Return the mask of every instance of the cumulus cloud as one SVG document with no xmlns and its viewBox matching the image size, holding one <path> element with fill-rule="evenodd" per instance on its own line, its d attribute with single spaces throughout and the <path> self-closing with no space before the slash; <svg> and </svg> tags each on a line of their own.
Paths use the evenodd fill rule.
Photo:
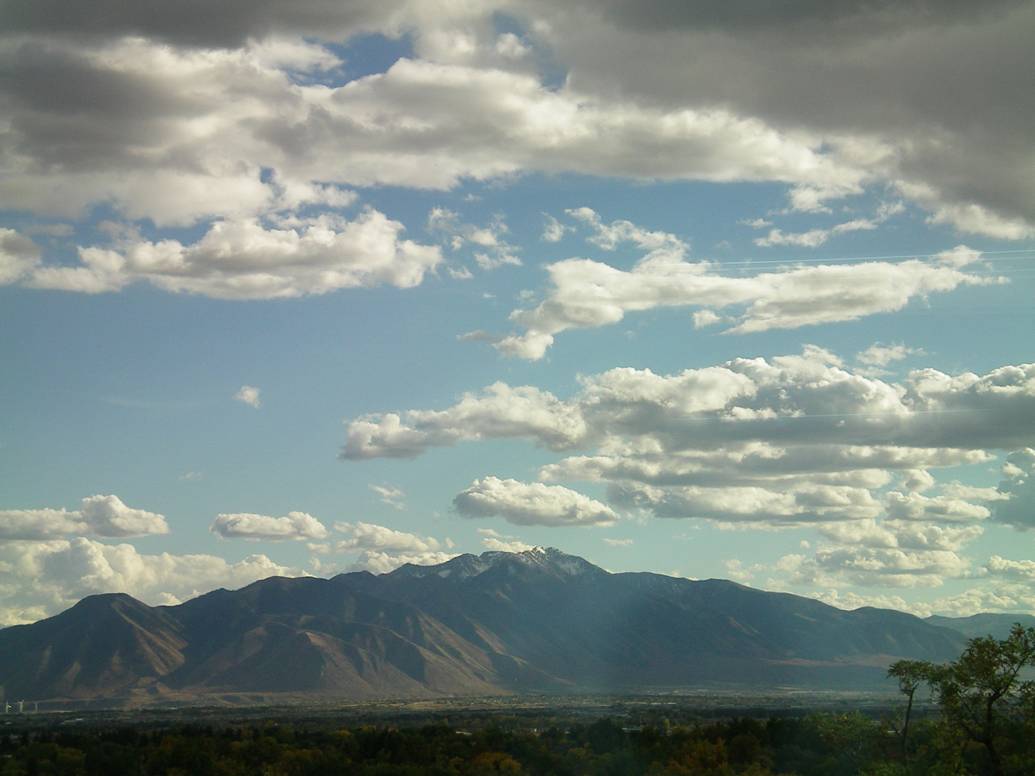
<svg viewBox="0 0 1035 776">
<path fill-rule="evenodd" d="M 793 555 L 785 556 L 777 565 L 779 570 L 788 574 L 792 584 L 834 586 L 845 582 L 868 587 L 940 587 L 947 578 L 964 578 L 971 572 L 970 562 L 953 550 L 918 550 L 884 547 L 854 546 L 824 546 L 816 549 L 814 556 Z"/>
<path fill-rule="evenodd" d="M 503 218 L 497 214 L 485 227 L 461 222 L 459 214 L 445 208 L 434 208 L 429 214 L 427 222 L 428 231 L 439 236 L 451 252 L 456 252 L 465 248 L 473 248 L 473 259 L 476 265 L 483 270 L 488 271 L 509 265 L 520 266 L 523 261 L 517 256 L 518 248 L 506 241 L 504 237 L 509 230 Z M 462 272 L 463 268 L 453 270 L 453 274 Z"/>
<path fill-rule="evenodd" d="M 865 168 L 871 179 L 888 181 L 933 214 L 933 218 L 961 230 L 1014 239 L 1032 234 L 1033 193 L 1023 178 L 1032 157 L 1021 106 L 1031 106 L 1030 89 L 1016 68 L 1025 61 L 1035 15 L 1030 4 L 1006 0 L 977 6 L 953 3 L 932 16 L 924 3 L 831 4 L 785 3 L 765 14 L 743 3 L 726 4 L 720 11 L 713 5 L 655 4 L 649 14 L 633 13 L 625 3 L 574 3 L 549 12 L 547 3 L 536 3 L 536 12 L 550 17 L 542 35 L 559 51 L 579 89 L 594 93 L 632 95 L 663 107 L 722 103 L 735 112 L 826 139 L 829 155 L 843 164 Z M 803 208 L 818 199 L 808 185 L 795 187 L 811 195 L 792 197 L 792 204 Z M 993 126 L 966 121 L 968 115 L 997 116 Z M 864 81 L 882 85 L 863 94 L 853 86 Z M 954 53 L 961 50 L 980 52 L 965 64 Z"/>
<path fill-rule="evenodd" d="M 712 314 L 695 320 L 695 326 L 715 323 L 726 310 L 732 322 L 726 333 L 746 333 L 855 320 L 866 316 L 901 310 L 913 300 L 965 286 L 999 282 L 998 278 L 964 272 L 961 264 L 939 260 L 869 261 L 809 266 L 791 266 L 750 275 L 721 273 L 721 266 L 686 259 L 687 245 L 672 234 L 647 231 L 625 220 L 605 224 L 594 211 L 584 208 L 568 211 L 595 230 L 590 240 L 607 251 L 626 241 L 648 252 L 628 271 L 592 259 L 570 258 L 546 266 L 551 283 L 544 300 L 538 306 L 512 311 L 510 318 L 522 331 L 489 339 L 503 354 L 531 360 L 541 359 L 559 334 L 570 329 L 593 328 L 614 324 L 630 313 L 670 307 L 697 307 Z"/>
<path fill-rule="evenodd" d="M 567 172 L 652 179 L 774 180 L 806 184 L 818 189 L 856 190 L 866 172 L 831 160 L 818 138 L 783 132 L 758 120 L 709 106 L 660 108 L 635 101 L 547 87 L 534 74 L 511 69 L 506 56 L 495 66 L 404 58 L 385 71 L 335 86 L 301 84 L 291 77 L 291 68 L 259 40 L 234 48 L 205 50 L 164 46 L 142 37 L 127 37 L 100 43 L 53 36 L 38 39 L 8 36 L 0 52 L 15 85 L 0 96 L 10 108 L 9 155 L 0 201 L 37 212 L 75 214 L 97 201 L 110 200 L 131 218 L 149 217 L 158 223 L 183 223 L 203 218 L 250 216 L 275 206 L 276 188 L 262 177 L 262 168 L 274 170 L 281 180 L 370 186 L 379 184 L 448 189 L 466 178 L 483 180 L 522 171 Z M 64 83 L 70 97 L 66 113 L 39 99 L 33 85 Z M 295 46 L 316 62 L 332 63 L 319 45 Z M 131 98 L 124 105 L 111 97 L 117 93 Z"/>
<path fill-rule="evenodd" d="M 741 521 L 779 523 L 791 525 L 830 520 L 851 520 L 877 517 L 882 509 L 868 489 L 807 483 L 778 491 L 759 487 L 656 487 L 634 484 L 613 485 L 608 491 L 612 502 L 631 508 L 645 509 L 657 517 L 672 518 L 703 518 L 727 522 Z"/>
<path fill-rule="evenodd" d="M 573 227 L 564 224 L 555 217 L 548 214 L 544 214 L 544 226 L 541 238 L 544 242 L 555 243 L 563 239 L 566 234 L 574 230 Z"/>
<path fill-rule="evenodd" d="M 261 389 L 248 385 L 244 385 L 234 394 L 233 399 L 257 409 L 261 406 Z"/>
<path fill-rule="evenodd" d="M 456 405 L 444 411 L 411 410 L 402 414 L 390 413 L 364 416 L 348 423 L 346 443 L 342 453 L 342 458 L 355 459 L 382 457 L 408 458 L 418 456 L 429 447 L 455 444 L 459 441 L 492 438 L 521 437 L 530 438 L 552 448 L 565 448 L 585 434 L 585 424 L 578 411 L 548 393 L 532 387 L 511 387 L 503 383 L 495 383 L 480 393 L 466 393 Z"/>
<path fill-rule="evenodd" d="M 492 529 L 480 528 L 476 530 L 481 536 L 481 542 L 483 547 L 487 550 L 492 551 L 515 552 L 523 552 L 533 549 L 533 545 L 528 544 L 512 536 L 503 535 Z"/>
<path fill-rule="evenodd" d="M 1012 503 L 1006 484 L 994 489 L 935 480 L 936 469 L 991 463 L 997 451 L 1012 448 L 1035 433 L 1035 365 L 1006 366 L 983 374 L 950 375 L 930 369 L 912 370 L 898 383 L 864 375 L 827 350 L 808 346 L 800 355 L 736 360 L 666 375 L 643 369 L 620 368 L 580 377 L 581 388 L 566 400 L 531 387 L 515 388 L 498 384 L 442 410 L 419 410 L 361 418 L 348 425 L 347 457 L 416 455 L 433 446 L 490 438 L 526 439 L 565 455 L 540 467 L 538 486 L 492 476 L 477 481 L 454 500 L 461 515 L 500 516 L 516 524 L 563 523 L 564 505 L 581 496 L 568 485 L 579 481 L 605 484 L 608 504 L 596 501 L 590 511 L 604 521 L 614 520 L 614 508 L 661 518 L 710 520 L 721 527 L 782 529 L 811 526 L 825 539 L 791 576 L 799 585 L 840 584 L 849 578 L 872 585 L 933 586 L 971 572 L 961 551 L 981 535 L 992 512 Z M 1032 468 L 1024 454 L 1014 454 L 1004 467 L 1012 482 Z"/>
<path fill-rule="evenodd" d="M 234 563 L 212 555 L 141 554 L 130 544 L 107 545 L 86 537 L 39 542 L 10 542 L 0 545 L 0 563 L 5 568 L 7 581 L 0 589 L 0 625 L 32 621 L 58 612 L 86 595 L 111 592 L 125 592 L 151 604 L 175 603 L 219 587 L 235 588 L 269 576 L 294 576 L 299 572 L 274 562 L 264 555 L 251 555 Z"/>
<path fill-rule="evenodd" d="M 904 494 L 893 490 L 886 497 L 887 513 L 894 518 L 908 520 L 920 520 L 938 522 L 960 522 L 987 520 L 991 513 L 987 507 L 958 498 L 947 496 L 938 496 L 930 497 L 914 492 Z"/>
<path fill-rule="evenodd" d="M 370 208 L 352 221 L 329 215 L 318 216 L 285 228 L 269 228 L 256 219 L 216 221 L 197 242 L 185 246 L 176 240 L 129 242 L 115 248 L 90 247 L 78 249 L 79 264 L 74 266 L 39 265 L 26 282 L 33 287 L 95 293 L 119 290 L 132 282 L 145 281 L 162 289 L 228 299 L 274 299 L 326 293 L 337 289 L 386 285 L 409 288 L 420 284 L 426 274 L 442 261 L 439 248 L 401 239 L 403 225 Z"/>
<path fill-rule="evenodd" d="M 185 220 L 261 210 L 273 196 L 260 171 L 266 168 L 297 181 L 442 187 L 529 170 L 658 179 L 761 180 L 787 183 L 793 208 L 817 210 L 868 185 L 890 186 L 956 229 L 1015 239 L 1032 234 L 1033 196 L 1025 176 L 1032 159 L 1024 108 L 1031 101 L 1025 66 L 1034 14 L 1029 4 L 1003 0 L 975 6 L 957 3 L 933 15 L 924 3 L 818 6 L 813 3 L 784 4 L 777 15 L 734 4 L 727 10 L 658 5 L 636 19 L 622 3 L 548 3 L 532 0 L 495 4 L 350 3 L 346 9 L 318 0 L 284 6 L 278 3 L 193 8 L 177 20 L 153 2 L 57 12 L 52 2 L 11 1 L 0 7 L 8 83 L 0 97 L 10 119 L 0 199 L 26 209 L 73 211 L 106 200 L 136 217 Z M 417 58 L 399 60 L 388 71 L 345 82 L 341 74 L 315 84 L 291 76 L 300 72 L 335 73 L 340 60 L 320 44 L 371 31 L 396 36 L 408 32 Z M 567 77 L 553 89 L 536 71 L 533 52 L 542 52 Z M 500 34 L 493 21 L 503 11 L 524 29 Z M 978 52 L 963 62 L 957 51 Z"/>
<path fill-rule="evenodd" d="M 607 525 L 617 520 L 617 514 L 606 505 L 568 488 L 537 483 L 523 483 L 516 480 L 489 476 L 476 481 L 454 498 L 454 505 L 461 515 L 474 518 L 499 516 L 511 523 L 518 525 L 571 526 L 576 525 Z"/>
<path fill-rule="evenodd" d="M 435 553 L 452 547 L 452 542 L 443 543 L 431 537 L 424 537 L 375 524 L 360 522 L 353 523 L 345 522 L 337 522 L 334 526 L 336 532 L 343 534 L 347 537 L 338 541 L 335 546 L 338 551 L 373 550 L 386 553 L 416 555 L 424 553 Z"/>
<path fill-rule="evenodd" d="M 164 515 L 129 507 L 115 495 L 95 495 L 83 499 L 79 510 L 72 511 L 48 508 L 15 510 L 0 510 L 0 540 L 17 540 L 40 541 L 71 535 L 119 538 L 169 533 L 169 528 Z"/>
<path fill-rule="evenodd" d="M 346 568 L 350 571 L 368 571 L 379 574 L 389 572 L 404 564 L 431 565 L 442 563 L 456 556 L 456 552 L 452 551 L 453 542 L 448 539 L 441 541 L 432 537 L 419 535 L 376 524 L 361 522 L 337 522 L 334 526 L 335 531 L 345 537 L 329 545 L 311 545 L 310 549 L 324 553 L 331 552 L 355 555 Z"/>
<path fill-rule="evenodd" d="M 809 452 L 768 453 L 755 445 L 823 451 L 825 446 L 838 446 L 833 463 L 855 461 L 854 468 L 916 468 L 986 460 L 989 449 L 1017 449 L 1035 433 L 1035 364 L 1006 365 L 982 375 L 971 373 L 951 375 L 932 369 L 912 370 L 901 383 L 861 376 L 823 349 L 807 348 L 801 355 L 732 360 L 719 365 L 660 376 L 648 369 L 619 368 L 583 378 L 580 392 L 566 401 L 532 386 L 512 387 L 499 382 L 478 393 L 465 394 L 458 403 L 444 410 L 420 410 L 364 416 L 348 423 L 345 458 L 412 457 L 431 447 L 489 438 L 525 438 L 555 450 L 598 445 L 627 445 L 640 453 L 665 455 L 687 451 L 737 450 L 756 460 L 789 456 L 788 462 Z"/>
<path fill-rule="evenodd" d="M 0 228 L 0 286 L 14 283 L 26 276 L 37 266 L 40 258 L 40 249 L 31 239 L 20 234 L 12 229 Z"/>
<path fill-rule="evenodd" d="M 210 530 L 223 538 L 234 539 L 279 541 L 284 540 L 320 540 L 327 536 L 326 527 L 318 520 L 307 513 L 294 511 L 282 517 L 277 517 L 248 513 L 220 513 L 210 526 Z"/>
<path fill-rule="evenodd" d="M 995 500 L 995 520 L 1024 530 L 1035 526 L 1035 449 L 1026 447 L 1009 454 L 1003 467 L 1004 480 L 998 485 L 999 497 L 990 500 Z"/>
<path fill-rule="evenodd" d="M 369 571 L 376 574 L 387 573 L 405 564 L 422 565 L 438 565 L 456 557 L 457 553 L 447 552 L 393 553 L 376 550 L 364 550 L 359 556 L 348 568 L 352 571 Z"/>
<path fill-rule="evenodd" d="M 855 355 L 855 362 L 860 365 L 856 370 L 868 376 L 878 377 L 890 374 L 886 367 L 895 362 L 904 360 L 912 356 L 925 354 L 922 349 L 909 347 L 901 343 L 883 344 L 878 342 Z"/>
</svg>

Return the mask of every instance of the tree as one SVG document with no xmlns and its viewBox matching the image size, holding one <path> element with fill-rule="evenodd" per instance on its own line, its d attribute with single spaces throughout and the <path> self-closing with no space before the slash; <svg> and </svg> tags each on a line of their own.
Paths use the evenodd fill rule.
<svg viewBox="0 0 1035 776">
<path fill-rule="evenodd" d="M 915 693 L 919 686 L 930 678 L 934 665 L 923 661 L 901 660 L 893 664 L 888 670 L 888 676 L 897 679 L 900 691 L 907 697 L 907 705 L 901 734 L 902 740 L 902 755 L 904 759 L 908 757 L 908 735 L 912 709 Z"/>
<path fill-rule="evenodd" d="M 990 636 L 971 639 L 967 647 L 958 660 L 943 666 L 931 666 L 927 680 L 935 691 L 944 721 L 964 737 L 983 746 L 986 754 L 987 772 L 996 776 L 1003 774 L 1003 763 L 997 740 L 1007 723 L 1022 714 L 1021 700 L 1029 699 L 1035 691 L 1035 682 L 1020 682 L 1020 673 L 1025 666 L 1035 665 L 1035 628 L 1025 628 L 1016 623 L 1009 636 L 1003 640 L 996 640 Z"/>
</svg>

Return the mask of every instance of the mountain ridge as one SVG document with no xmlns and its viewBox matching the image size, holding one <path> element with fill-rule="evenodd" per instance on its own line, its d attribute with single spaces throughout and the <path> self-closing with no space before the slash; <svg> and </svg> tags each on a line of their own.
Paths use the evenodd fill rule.
<svg viewBox="0 0 1035 776">
<path fill-rule="evenodd" d="M 388 573 L 350 572 L 330 577 L 269 577 L 236 590 L 216 589 L 178 605 L 151 607 L 121 592 L 89 596 L 63 612 L 40 622 L 0 630 L 0 682 L 9 697 L 52 698 L 128 703 L 239 694 L 288 694 L 361 700 L 545 692 L 627 691 L 702 686 L 883 687 L 885 665 L 898 658 L 946 660 L 957 656 L 967 638 L 961 631 L 898 611 L 867 608 L 845 611 L 810 598 L 759 590 L 727 580 L 692 580 L 647 572 L 609 572 L 577 556 L 539 547 L 524 551 L 465 554 L 433 566 L 404 565 Z"/>
</svg>

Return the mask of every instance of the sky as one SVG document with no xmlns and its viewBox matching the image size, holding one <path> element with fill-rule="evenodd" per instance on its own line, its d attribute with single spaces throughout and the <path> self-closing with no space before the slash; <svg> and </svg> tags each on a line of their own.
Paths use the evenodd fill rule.
<svg viewBox="0 0 1035 776">
<path fill-rule="evenodd" d="M 719 578 L 810 596 L 847 609 L 867 605 L 960 616 L 982 611 L 1035 612 L 1035 89 L 1035 4 L 1029 1 L 725 2 L 384 1 L 0 0 L 0 626 L 42 619 L 93 593 L 125 591 L 151 604 L 173 604 L 218 587 L 236 588 L 271 575 L 316 575 L 442 562 L 459 553 L 555 546 L 613 571 L 651 571 L 696 579 Z"/>
</svg>

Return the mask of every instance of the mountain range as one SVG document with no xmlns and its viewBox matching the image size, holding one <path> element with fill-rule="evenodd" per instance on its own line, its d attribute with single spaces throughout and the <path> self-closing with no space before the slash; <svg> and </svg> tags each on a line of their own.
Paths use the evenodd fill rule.
<svg viewBox="0 0 1035 776">
<path fill-rule="evenodd" d="M 405 565 L 388 574 L 346 573 L 328 579 L 271 577 L 235 591 L 219 589 L 175 606 L 149 606 L 125 594 L 94 595 L 50 619 L 0 630 L 0 682 L 8 699 L 64 699 L 134 704 L 175 700 L 235 702 L 305 697 L 361 700 L 521 693 L 638 692 L 695 687 L 890 688 L 883 676 L 888 663 L 899 658 L 946 660 L 957 657 L 970 635 L 1002 628 L 1019 616 L 981 615 L 984 619 L 920 618 L 902 612 L 865 607 L 848 612 L 802 596 L 762 591 L 724 580 L 696 581 L 651 573 L 612 573 L 553 548 L 463 555 L 435 566 Z"/>
</svg>

